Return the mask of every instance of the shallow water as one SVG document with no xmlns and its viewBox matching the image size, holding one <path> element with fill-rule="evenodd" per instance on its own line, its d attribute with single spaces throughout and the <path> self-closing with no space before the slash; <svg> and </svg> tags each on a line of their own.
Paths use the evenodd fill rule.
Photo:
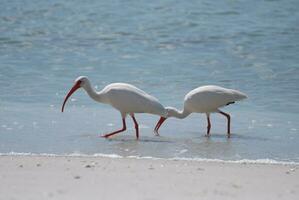
<svg viewBox="0 0 299 200">
<path fill-rule="evenodd" d="M 230 160 L 251 159 L 273 159 L 281 161 L 299 161 L 299 124 L 298 120 L 299 102 L 299 68 L 298 64 L 299 40 L 299 2 L 294 0 L 285 2 L 277 1 L 149 1 L 99 1 L 91 0 L 86 3 L 79 1 L 6 1 L 1 3 L 0 25 L 0 153 L 21 152 L 67 154 L 72 153 L 93 154 L 98 153 L 128 156 L 145 156 L 171 158 L 175 157 L 188 158 L 205 158 Z M 59 112 L 65 95 L 72 85 L 75 78 L 80 75 L 87 75 L 97 90 L 112 82 L 125 82 L 133 84 L 158 98 L 163 105 L 181 108 L 184 95 L 192 89 L 200 85 L 213 84 L 240 90 L 248 94 L 249 99 L 222 109 L 232 114 L 232 139 L 227 139 L 225 134 L 226 124 L 224 117 L 212 114 L 212 138 L 205 137 L 206 120 L 204 115 L 194 114 L 184 120 L 168 119 L 160 131 L 161 137 L 154 137 L 152 130 L 159 117 L 148 115 L 137 115 L 137 119 L 141 125 L 141 141 L 135 140 L 132 122 L 128 119 L 128 131 L 107 141 L 98 135 L 120 128 L 121 124 L 119 113 L 108 106 L 95 103 L 82 91 L 76 93 L 67 105 L 64 113 Z"/>
</svg>

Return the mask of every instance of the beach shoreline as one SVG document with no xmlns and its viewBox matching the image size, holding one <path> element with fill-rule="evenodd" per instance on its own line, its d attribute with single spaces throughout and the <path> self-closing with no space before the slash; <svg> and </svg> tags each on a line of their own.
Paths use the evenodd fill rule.
<svg viewBox="0 0 299 200">
<path fill-rule="evenodd" d="M 133 158 L 118 158 L 84 156 L 56 156 L 26 155 L 1 155 L 0 158 L 0 199 L 84 199 L 89 198 L 112 199 L 206 199 L 298 199 L 299 195 L 299 165 L 280 164 L 238 163 L 204 161 L 181 160 Z"/>
</svg>

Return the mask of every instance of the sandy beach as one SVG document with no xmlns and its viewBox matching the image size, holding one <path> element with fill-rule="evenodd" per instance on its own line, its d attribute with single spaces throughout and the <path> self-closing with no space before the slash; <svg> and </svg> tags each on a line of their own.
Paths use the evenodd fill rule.
<svg viewBox="0 0 299 200">
<path fill-rule="evenodd" d="M 188 161 L 179 160 L 119 158 L 60 156 L 0 156 L 0 200 L 20 199 L 24 200 L 29 199 L 35 200 L 46 199 L 128 199 L 134 200 L 141 199 L 252 199 L 286 199 L 290 200 L 299 198 L 299 165 L 263 164 L 248 164 L 212 162 Z"/>
</svg>

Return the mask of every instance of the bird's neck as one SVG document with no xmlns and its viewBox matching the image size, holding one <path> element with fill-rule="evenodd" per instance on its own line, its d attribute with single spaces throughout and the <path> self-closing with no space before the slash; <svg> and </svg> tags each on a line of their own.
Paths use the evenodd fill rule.
<svg viewBox="0 0 299 200">
<path fill-rule="evenodd" d="M 96 92 L 92 86 L 91 85 L 89 81 L 83 86 L 83 88 L 92 99 L 99 102 L 103 102 L 103 98 L 101 93 L 100 92 Z"/>
<path fill-rule="evenodd" d="M 181 110 L 181 111 L 175 108 L 169 107 L 167 108 L 168 112 L 168 117 L 173 117 L 181 119 L 186 118 L 187 116 L 191 114 L 191 112 L 189 112 L 189 111 L 185 109 Z"/>
</svg>

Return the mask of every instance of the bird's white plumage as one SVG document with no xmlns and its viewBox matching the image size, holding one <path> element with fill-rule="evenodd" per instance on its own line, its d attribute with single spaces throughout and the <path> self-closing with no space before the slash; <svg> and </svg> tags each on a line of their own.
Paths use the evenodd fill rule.
<svg viewBox="0 0 299 200">
<path fill-rule="evenodd" d="M 164 107 L 159 102 L 156 98 L 150 95 L 138 88 L 132 85 L 124 83 L 114 83 L 108 85 L 99 93 L 102 97 L 104 102 L 111 105 L 118 110 L 123 114 L 136 113 L 148 113 L 162 116 L 166 116 L 166 111 Z"/>
<path fill-rule="evenodd" d="M 128 114 L 139 113 L 147 113 L 162 116 L 166 116 L 167 112 L 162 104 L 154 97 L 148 94 L 142 90 L 130 84 L 124 83 L 113 83 L 106 86 L 99 92 L 94 91 L 87 77 L 81 76 L 76 79 L 75 83 L 81 81 L 80 85 L 88 94 L 88 95 L 96 101 L 103 103 L 108 104 L 120 111 L 123 116 Z"/>
<path fill-rule="evenodd" d="M 185 109 L 191 112 L 204 113 L 209 113 L 218 111 L 218 108 L 225 106 L 230 103 L 241 100 L 247 98 L 247 96 L 243 93 L 236 90 L 224 88 L 222 87 L 211 85 L 207 85 L 209 86 L 205 86 L 199 87 L 191 91 L 185 96 L 184 103 L 184 109 Z"/>
<path fill-rule="evenodd" d="M 166 107 L 167 113 L 167 117 L 174 117 L 182 119 L 186 117 L 192 113 L 206 113 L 208 125 L 207 128 L 207 135 L 209 135 L 211 126 L 210 117 L 210 113 L 217 112 L 223 115 L 227 118 L 227 129 L 228 137 L 230 137 L 230 115 L 218 109 L 222 107 L 243 99 L 248 98 L 245 94 L 236 90 L 230 89 L 212 85 L 205 86 L 199 87 L 191 91 L 185 96 L 184 101 L 184 106 L 183 110 L 179 110 L 175 108 L 171 107 Z M 155 128 L 155 131 L 157 134 L 159 129 L 165 120 L 165 119 L 161 117 L 157 124 Z"/>
<path fill-rule="evenodd" d="M 134 115 L 136 113 L 147 113 L 161 116 L 162 117 L 167 117 L 167 111 L 159 102 L 156 98 L 150 95 L 136 87 L 132 85 L 124 83 L 114 83 L 107 85 L 104 89 L 99 92 L 97 92 L 92 88 L 88 78 L 84 76 L 79 76 L 76 80 L 74 85 L 66 96 L 61 109 L 62 113 L 64 111 L 64 107 L 66 103 L 69 98 L 77 89 L 82 88 L 86 91 L 89 96 L 94 100 L 102 103 L 109 104 L 113 107 L 120 111 L 122 116 L 123 128 L 108 134 L 103 135 L 103 137 L 107 138 L 113 135 L 117 134 L 126 130 L 126 117 L 128 113 L 131 116 L 135 125 L 136 134 L 136 138 L 139 139 L 139 126 L 137 121 Z"/>
</svg>

